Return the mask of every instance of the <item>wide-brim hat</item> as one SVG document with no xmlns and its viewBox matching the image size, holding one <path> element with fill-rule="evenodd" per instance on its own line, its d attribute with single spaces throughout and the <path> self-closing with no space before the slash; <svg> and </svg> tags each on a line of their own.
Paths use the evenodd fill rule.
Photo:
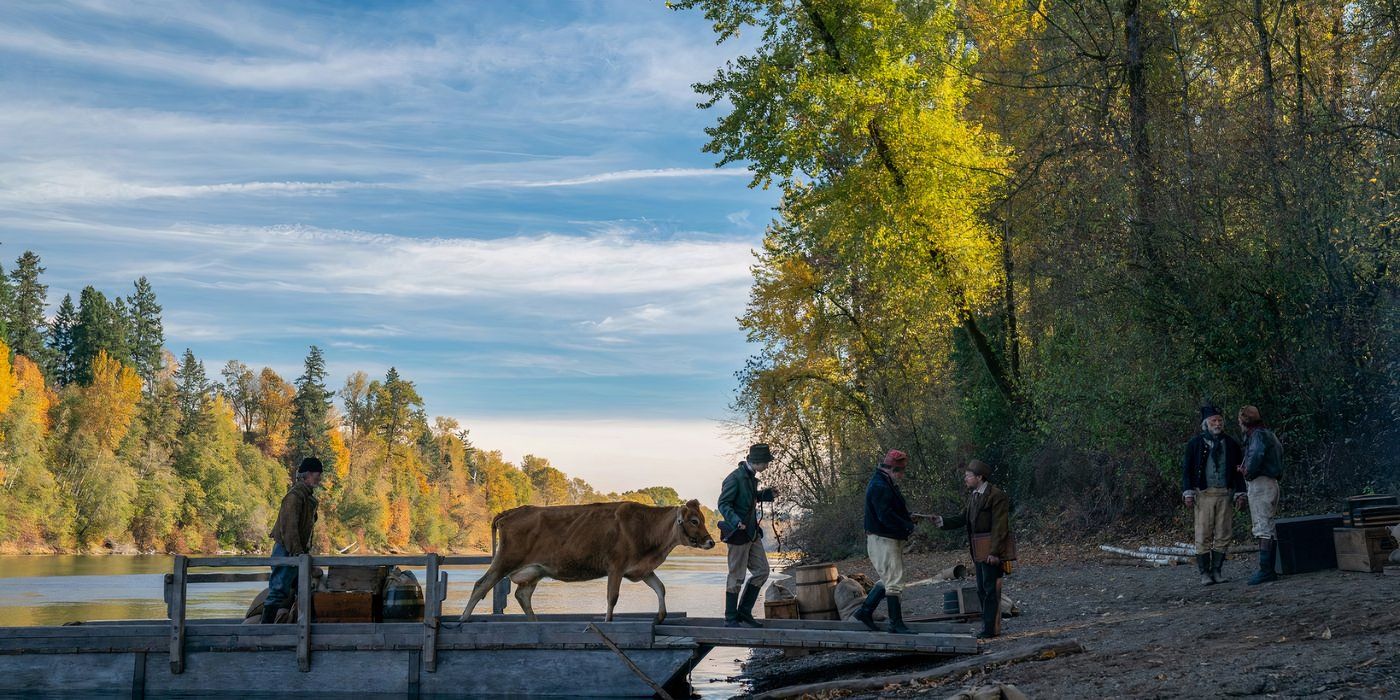
<svg viewBox="0 0 1400 700">
<path fill-rule="evenodd" d="M 768 444 L 764 443 L 757 443 L 750 446 L 746 461 L 752 463 L 756 462 L 763 463 L 767 463 L 773 461 L 773 457 Z"/>
</svg>

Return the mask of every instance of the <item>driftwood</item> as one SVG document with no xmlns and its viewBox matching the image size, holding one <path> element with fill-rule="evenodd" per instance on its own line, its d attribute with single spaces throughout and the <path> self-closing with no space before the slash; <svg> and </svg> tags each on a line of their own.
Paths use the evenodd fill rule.
<svg viewBox="0 0 1400 700">
<path fill-rule="evenodd" d="M 1231 554 L 1252 553 L 1257 552 L 1259 546 L 1251 544 L 1236 544 L 1228 548 L 1227 552 Z M 1193 554 L 1195 550 L 1195 545 L 1191 543 L 1175 542 L 1172 546 L 1188 550 Z"/>
<path fill-rule="evenodd" d="M 1119 555 L 1148 560 L 1174 564 L 1185 563 L 1189 560 L 1185 557 L 1154 554 L 1126 549 L 1109 545 L 1100 545 L 1099 548 L 1104 551 Z"/>
<path fill-rule="evenodd" d="M 1074 639 L 1042 645 L 1031 649 L 1009 650 L 953 663 L 930 671 L 790 686 L 753 695 L 754 700 L 773 700 L 838 691 L 858 692 L 883 689 L 888 686 L 928 681 L 955 675 L 970 670 L 984 669 L 991 666 L 1032 660 L 1047 659 L 1084 651 L 1082 645 Z"/>
</svg>

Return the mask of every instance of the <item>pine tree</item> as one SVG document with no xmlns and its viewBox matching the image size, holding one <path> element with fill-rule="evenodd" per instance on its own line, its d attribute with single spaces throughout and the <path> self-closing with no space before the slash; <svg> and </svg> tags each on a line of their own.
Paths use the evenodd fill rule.
<svg viewBox="0 0 1400 700">
<path fill-rule="evenodd" d="M 40 257 L 31 251 L 25 251 L 16 261 L 16 268 L 8 275 L 12 283 L 9 294 L 7 331 L 8 341 L 13 351 L 44 364 L 46 349 L 44 341 L 46 297 L 48 287 L 39 281 L 40 276 L 46 269 L 40 265 Z"/>
<path fill-rule="evenodd" d="M 109 302 L 106 296 L 91 285 L 82 290 L 79 301 L 78 321 L 73 330 L 73 366 L 74 380 L 82 385 L 92 381 L 92 368 L 99 351 L 105 351 L 109 357 L 125 364 L 130 364 L 130 354 L 127 342 L 126 314 L 119 299 L 116 304 Z"/>
<path fill-rule="evenodd" d="M 327 430 L 333 393 L 326 388 L 326 371 L 323 353 L 317 346 L 311 346 L 304 363 L 304 372 L 296 381 L 296 391 L 288 454 L 292 467 L 308 456 L 314 456 L 321 460 L 327 471 L 332 471 L 335 458 L 330 448 Z"/>
<path fill-rule="evenodd" d="M 174 378 L 177 386 L 176 397 L 180 415 L 178 435 L 182 438 L 200 433 L 206 428 L 205 419 L 208 414 L 207 408 L 210 398 L 210 385 L 203 363 L 197 360 L 191 349 L 186 349 Z"/>
<path fill-rule="evenodd" d="M 422 408 L 423 402 L 412 382 L 401 379 L 395 367 L 391 367 L 386 374 L 384 383 L 379 387 L 375 402 L 375 421 L 377 430 L 385 443 L 385 453 L 386 465 L 391 460 L 396 446 L 411 439 L 415 419 L 414 408 Z"/>
<path fill-rule="evenodd" d="M 126 301 L 129 330 L 128 342 L 134 366 L 149 390 L 153 385 L 163 367 L 163 326 L 161 316 L 162 308 L 157 302 L 155 292 L 144 275 L 134 283 L 135 291 Z"/>
<path fill-rule="evenodd" d="M 66 386 L 75 380 L 74 352 L 74 332 L 79 320 L 77 311 L 70 294 L 65 294 L 49 330 L 48 345 L 49 349 L 48 356 L 49 361 L 46 370 L 51 382 L 58 387 Z"/>
<path fill-rule="evenodd" d="M 8 320 L 10 316 L 10 309 L 12 301 L 12 292 L 8 277 L 4 274 L 3 265 L 0 265 L 0 339 L 8 338 Z"/>
</svg>

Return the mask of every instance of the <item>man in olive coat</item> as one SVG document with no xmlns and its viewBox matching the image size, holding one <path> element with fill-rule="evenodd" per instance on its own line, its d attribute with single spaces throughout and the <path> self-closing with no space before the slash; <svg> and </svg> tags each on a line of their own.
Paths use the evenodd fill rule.
<svg viewBox="0 0 1400 700">
<path fill-rule="evenodd" d="M 951 517 L 934 516 L 935 525 L 944 530 L 964 528 L 967 532 L 975 566 L 983 628 L 977 637 L 990 639 L 1000 633 L 1000 617 L 999 608 L 1001 596 L 1000 580 L 1003 574 L 1003 563 L 1010 552 L 1009 499 L 1003 491 L 988 482 L 992 470 L 984 463 L 975 459 L 966 464 L 962 481 L 969 490 L 963 512 Z M 986 544 L 985 555 L 977 545 L 984 535 Z"/>
<path fill-rule="evenodd" d="M 323 470 L 323 464 L 316 457 L 306 457 L 300 462 L 294 483 L 282 500 L 277 520 L 270 535 L 274 541 L 272 557 L 289 557 L 309 553 L 313 528 L 317 518 L 318 501 L 315 492 L 321 481 Z M 280 609 L 290 606 L 299 568 L 295 566 L 274 566 L 269 581 L 268 593 L 264 602 L 262 624 L 274 622 Z"/>
<path fill-rule="evenodd" d="M 718 511 L 724 521 L 721 531 L 722 538 L 728 546 L 728 571 L 725 614 L 726 626 L 733 627 L 743 626 L 756 627 L 763 626 L 752 616 L 752 609 L 758 597 L 759 592 L 769 575 L 770 569 L 762 541 L 763 535 L 757 512 L 757 503 L 774 501 L 774 493 L 772 488 L 758 489 L 758 475 L 768 468 L 773 459 L 768 444 L 759 443 L 751 446 L 747 456 L 724 480 L 718 502 Z"/>
</svg>

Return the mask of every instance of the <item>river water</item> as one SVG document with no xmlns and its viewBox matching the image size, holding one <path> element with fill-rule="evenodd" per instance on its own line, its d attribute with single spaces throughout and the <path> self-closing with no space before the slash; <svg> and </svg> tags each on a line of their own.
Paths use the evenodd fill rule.
<svg viewBox="0 0 1400 700">
<path fill-rule="evenodd" d="M 163 575 L 171 571 L 171 556 L 116 556 L 46 555 L 42 556 L 0 556 L 0 626 L 60 625 L 72 621 L 124 619 L 167 619 L 162 595 Z M 668 611 L 708 617 L 722 616 L 726 563 L 723 556 L 672 557 L 657 572 L 666 586 Z M 547 579 L 538 586 L 532 600 L 536 613 L 602 613 L 606 610 L 605 579 L 578 583 L 564 583 Z M 191 584 L 186 609 L 189 618 L 241 617 L 254 597 L 266 584 L 254 583 Z M 694 671 L 691 678 L 695 691 L 705 698 L 727 698 L 744 692 L 740 684 L 730 679 L 739 674 L 743 650 L 717 647 Z M 449 574 L 448 595 L 443 608 L 445 614 L 457 614 L 464 608 L 472 585 L 485 567 L 443 567 Z M 656 595 L 643 584 L 623 581 L 617 612 L 655 612 Z M 477 615 L 490 613 L 490 596 L 475 609 Z M 520 612 L 512 595 L 507 612 Z M 423 582 L 425 573 L 418 568 L 414 573 Z"/>
</svg>

